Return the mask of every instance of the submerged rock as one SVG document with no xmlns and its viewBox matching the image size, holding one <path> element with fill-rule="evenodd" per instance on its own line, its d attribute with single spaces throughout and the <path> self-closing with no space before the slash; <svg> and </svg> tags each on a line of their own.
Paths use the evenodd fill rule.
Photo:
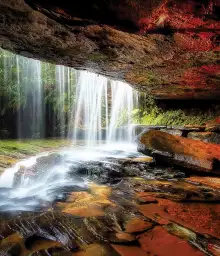
<svg viewBox="0 0 220 256">
<path fill-rule="evenodd" d="M 200 141 L 182 137 L 176 136 L 163 132 L 155 130 L 150 131 L 140 134 L 138 141 L 138 151 L 147 154 L 153 155 L 155 158 L 157 163 L 161 162 L 175 165 L 184 167 L 198 171 L 203 172 L 207 172 L 211 173 L 220 174 L 220 168 L 219 164 L 220 156 L 220 146 L 218 145 L 211 144 Z"/>
</svg>

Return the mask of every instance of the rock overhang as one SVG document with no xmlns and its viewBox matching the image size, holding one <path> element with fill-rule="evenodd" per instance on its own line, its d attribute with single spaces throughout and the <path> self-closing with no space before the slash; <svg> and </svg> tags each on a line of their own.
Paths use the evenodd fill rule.
<svg viewBox="0 0 220 256">
<path fill-rule="evenodd" d="M 48 1 L 36 0 L 32 1 L 28 0 L 3 0 L 0 4 L 0 45 L 4 48 L 25 56 L 52 62 L 58 64 L 70 66 L 79 69 L 84 69 L 124 81 L 129 83 L 140 91 L 149 92 L 156 98 L 161 99 L 217 99 L 220 95 L 219 37 L 220 33 L 220 22 L 217 14 L 220 7 L 218 1 L 212 0 L 201 1 L 191 0 L 183 1 L 167 0 L 148 1 L 144 0 L 132 1 L 125 0 L 103 1 L 96 0 L 90 1 L 71 2 L 64 0 Z"/>
</svg>

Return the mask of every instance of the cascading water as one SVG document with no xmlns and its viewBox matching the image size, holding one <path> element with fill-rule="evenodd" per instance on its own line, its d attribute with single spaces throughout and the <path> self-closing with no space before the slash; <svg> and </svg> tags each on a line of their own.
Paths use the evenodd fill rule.
<svg viewBox="0 0 220 256">
<path fill-rule="evenodd" d="M 107 78 L 89 72 L 83 71 L 79 71 L 76 92 L 77 103 L 75 107 L 75 112 L 74 121 L 75 119 L 73 137 L 74 141 L 81 137 L 81 138 L 86 141 L 87 146 L 94 146 L 97 142 L 103 140 L 103 131 L 108 123 L 108 110 L 107 87 L 108 82 Z M 80 133 L 84 133 L 81 135 L 80 137 Z"/>
<path fill-rule="evenodd" d="M 132 111 L 134 107 L 134 99 L 137 99 L 137 95 L 131 87 L 123 82 L 115 81 L 111 81 L 104 77 L 103 76 L 84 71 L 79 71 L 76 89 L 77 89 L 76 98 L 78 99 L 75 108 L 76 109 L 74 119 L 75 119 L 73 137 L 74 141 L 80 138 L 86 141 L 87 146 L 93 146 L 104 140 L 108 143 L 120 141 L 132 142 L 132 129 L 130 125 L 132 121 Z M 124 125 L 120 128 L 120 121 Z"/>
<path fill-rule="evenodd" d="M 136 94 L 130 86 L 122 82 L 116 81 L 111 81 L 112 102 L 111 113 L 111 114 L 108 137 L 107 138 L 108 142 L 117 141 L 117 140 L 122 141 L 132 142 L 133 137 L 132 134 L 132 125 L 131 127 L 132 119 L 132 111 L 134 107 L 134 97 L 136 100 Z M 121 129 L 117 129 L 120 125 L 120 118 L 123 122 L 124 127 L 121 127 Z"/>
<path fill-rule="evenodd" d="M 41 62 L 37 60 L 30 59 L 3 51 L 2 50 L 2 54 L 4 74 L 4 84 L 7 85 L 3 88 L 3 94 L 9 93 L 9 98 L 7 99 L 10 105 L 17 109 L 18 109 L 17 118 L 17 137 L 20 138 L 34 137 L 36 138 L 43 137 L 44 133 L 44 113 L 43 90 L 41 80 Z M 6 89 L 9 92 L 4 92 Z"/>
<path fill-rule="evenodd" d="M 17 62 L 18 66 L 17 68 L 19 77 L 17 82 L 21 84 L 20 88 L 23 91 L 18 94 L 24 96 L 24 102 L 23 106 L 19 108 L 18 117 L 18 137 L 21 138 L 31 137 L 36 138 L 40 138 L 44 136 L 44 111 L 43 90 L 41 80 L 41 62 L 37 60 L 27 59 L 29 58 L 20 57 Z M 21 72 L 18 71 L 21 70 Z"/>
<path fill-rule="evenodd" d="M 13 167 L 5 171 L 0 177 L 0 188 L 5 187 L 9 188 L 0 201 L 0 209 L 9 210 L 30 210 L 38 205 L 42 200 L 50 202 L 57 198 L 57 192 L 58 188 L 63 191 L 65 187 L 76 185 L 81 187 L 86 186 L 86 179 L 77 180 L 76 176 L 73 180 L 68 179 L 70 171 L 75 172 L 86 161 L 103 161 L 107 157 L 127 157 L 130 153 L 129 149 L 126 143 L 126 150 L 122 149 L 123 141 L 127 143 L 132 142 L 132 129 L 129 128 L 131 124 L 132 120 L 131 114 L 134 107 L 134 101 L 137 95 L 130 86 L 122 82 L 112 81 L 103 76 L 84 71 L 75 71 L 74 69 L 62 66 L 54 66 L 35 60 L 29 59 L 11 54 L 9 54 L 9 58 L 4 60 L 4 69 L 7 70 L 4 75 L 5 83 L 14 80 L 18 86 L 16 87 L 18 100 L 19 104 L 18 109 L 18 130 L 19 138 L 34 137 L 43 137 L 44 131 L 44 120 L 51 128 L 55 127 L 55 135 L 64 138 L 67 136 L 67 126 L 68 128 L 68 136 L 75 142 L 82 139 L 87 148 L 80 149 L 74 148 L 58 154 L 62 155 L 62 161 L 48 166 L 47 162 L 50 161 L 50 153 L 43 161 L 40 156 L 33 157 L 17 164 Z M 120 140 L 120 145 L 110 147 L 112 142 L 116 143 Z M 49 123 L 47 117 L 52 114 L 54 116 Z M 15 182 L 16 176 L 19 176 L 19 181 Z M 16 200 L 21 203 L 14 204 Z M 16 67 L 15 73 L 12 67 Z M 117 147 L 117 156 L 115 150 Z M 93 148 L 98 145 L 96 149 Z"/>
<path fill-rule="evenodd" d="M 65 137 L 65 113 L 65 100 L 66 84 L 65 67 L 63 66 L 56 66 L 56 86 L 58 97 L 58 106 L 57 111 L 59 123 L 59 129 L 61 137 Z"/>
</svg>

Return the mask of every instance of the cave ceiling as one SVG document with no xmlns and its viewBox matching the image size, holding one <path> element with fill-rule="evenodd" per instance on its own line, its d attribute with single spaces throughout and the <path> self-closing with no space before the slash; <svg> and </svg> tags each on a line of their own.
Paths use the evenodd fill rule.
<svg viewBox="0 0 220 256">
<path fill-rule="evenodd" d="M 0 46 L 4 49 L 29 57 L 99 73 L 129 83 L 140 91 L 148 92 L 158 99 L 220 99 L 220 68 L 219 64 L 220 20 L 220 0 L 205 0 L 201 1 L 195 0 L 108 0 L 73 1 L 65 0 L 55 0 L 51 1 L 41 0 L 0 0 Z"/>
</svg>

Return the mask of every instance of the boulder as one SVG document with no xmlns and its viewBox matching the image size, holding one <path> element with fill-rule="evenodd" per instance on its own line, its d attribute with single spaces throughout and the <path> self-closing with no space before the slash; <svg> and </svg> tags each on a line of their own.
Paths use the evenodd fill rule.
<svg viewBox="0 0 220 256">
<path fill-rule="evenodd" d="M 160 131 L 154 130 L 150 130 L 139 135 L 138 140 L 138 151 L 147 154 L 154 156 L 157 162 L 167 163 L 176 165 L 202 172 L 207 172 L 219 174 L 220 172 L 219 159 L 220 161 L 220 145 L 211 144 L 196 140 L 181 137 L 173 135 Z"/>
</svg>

